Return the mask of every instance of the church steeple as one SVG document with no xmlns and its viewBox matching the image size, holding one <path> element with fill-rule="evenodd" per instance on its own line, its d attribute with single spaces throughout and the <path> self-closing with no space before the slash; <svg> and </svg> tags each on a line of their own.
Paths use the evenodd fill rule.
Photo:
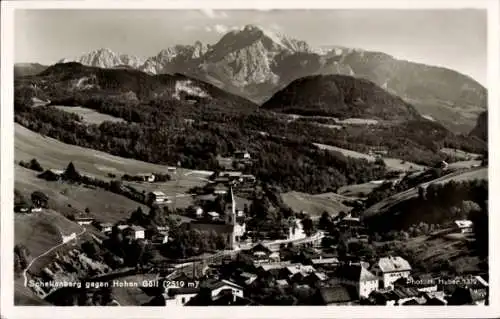
<svg viewBox="0 0 500 319">
<path fill-rule="evenodd" d="M 226 198 L 225 210 L 225 214 L 226 224 L 229 224 L 234 225 L 236 221 L 236 205 L 234 195 L 232 188 L 231 186 L 230 188 Z"/>
</svg>

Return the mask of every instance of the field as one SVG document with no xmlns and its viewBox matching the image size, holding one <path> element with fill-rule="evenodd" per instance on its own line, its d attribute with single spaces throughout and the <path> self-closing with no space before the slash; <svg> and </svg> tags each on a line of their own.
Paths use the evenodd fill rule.
<svg viewBox="0 0 500 319">
<path fill-rule="evenodd" d="M 358 198 L 362 198 L 366 197 L 376 188 L 380 186 L 380 184 L 372 183 L 368 182 L 368 183 L 349 185 L 341 187 L 337 190 L 337 193 L 341 195 L 351 197 Z"/>
<path fill-rule="evenodd" d="M 115 222 L 129 217 L 131 212 L 141 206 L 144 211 L 148 211 L 145 206 L 119 195 L 100 189 L 94 189 L 85 187 L 81 185 L 72 185 L 60 182 L 50 182 L 36 177 L 36 172 L 17 166 L 15 168 L 15 188 L 19 190 L 27 199 L 33 191 L 39 190 L 45 193 L 49 198 L 49 206 L 55 209 L 64 215 L 73 214 L 80 212 L 84 212 L 86 208 L 89 208 L 90 214 L 100 221 L 105 222 Z"/>
<path fill-rule="evenodd" d="M 62 111 L 75 114 L 81 117 L 82 121 L 89 124 L 94 124 L 99 125 L 105 121 L 114 122 L 125 122 L 125 120 L 110 115 L 104 114 L 88 108 L 76 106 L 52 106 Z"/>
<path fill-rule="evenodd" d="M 461 160 L 465 161 L 472 160 L 476 160 L 481 158 L 481 154 L 469 153 L 461 150 L 448 148 L 443 148 L 439 151 L 442 153 L 456 157 Z"/>
<path fill-rule="evenodd" d="M 393 158 L 382 158 L 387 167 L 389 171 L 406 171 L 421 170 L 425 169 L 425 167 L 414 163 L 403 161 L 399 159 Z M 354 151 L 342 148 L 324 144 L 312 143 L 316 146 L 321 149 L 332 151 L 336 151 L 342 153 L 344 156 L 359 159 L 364 159 L 371 162 L 375 161 L 376 159 L 375 157 L 367 154 Z"/>
<path fill-rule="evenodd" d="M 320 216 L 325 210 L 331 215 L 335 216 L 340 212 L 349 212 L 352 208 L 341 203 L 344 200 L 349 200 L 350 198 L 332 193 L 314 195 L 292 191 L 281 195 L 282 198 L 285 204 L 291 208 L 296 212 L 304 211 L 314 218 Z"/>
</svg>

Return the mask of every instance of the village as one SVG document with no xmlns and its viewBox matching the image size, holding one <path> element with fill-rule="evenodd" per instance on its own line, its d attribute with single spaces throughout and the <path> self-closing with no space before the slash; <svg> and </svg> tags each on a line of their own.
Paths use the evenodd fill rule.
<svg viewBox="0 0 500 319">
<path fill-rule="evenodd" d="M 252 202 L 247 199 L 261 187 L 255 176 L 244 172 L 245 167 L 251 164 L 251 156 L 246 150 L 234 153 L 231 166 L 244 169 L 214 172 L 208 179 L 205 187 L 194 189 L 191 195 L 195 204 L 184 210 L 174 210 L 175 215 L 182 213 L 183 220 L 174 226 L 159 218 L 160 222 L 152 222 L 175 199 L 158 190 L 133 196 L 152 208 L 148 215 L 139 210 L 119 223 L 104 222 L 88 214 L 75 215 L 73 220 L 91 235 L 92 245 L 85 243 L 78 247 L 77 234 L 63 236 L 63 242 L 68 244 L 69 250 L 57 253 L 50 263 L 37 274 L 31 276 L 31 287 L 40 298 L 57 295 L 58 287 L 44 286 L 44 282 L 72 280 L 100 280 L 108 282 L 127 275 L 144 276 L 157 283 L 151 293 L 151 287 L 142 287 L 155 301 L 156 305 L 173 306 L 218 305 L 439 305 L 486 304 L 488 299 L 488 280 L 478 275 L 447 277 L 442 274 L 415 272 L 410 263 L 399 255 L 381 255 L 366 259 L 365 254 L 346 253 L 340 242 L 332 242 L 332 232 L 340 233 L 348 244 L 367 245 L 373 241 L 373 234 L 368 231 L 358 216 L 350 213 L 329 218 L 330 228 L 314 227 L 306 211 L 286 217 L 278 232 L 256 228 Z M 154 261 L 144 256 L 154 250 L 160 251 L 166 247 L 176 255 L 172 247 L 184 234 L 206 234 L 200 240 L 215 243 L 201 253 Z M 79 176 L 81 183 L 104 184 L 89 175 L 72 172 L 73 168 L 64 170 L 48 169 L 38 176 L 52 182 Z M 18 213 L 36 213 L 48 207 L 48 197 L 40 191 L 31 195 L 32 205 L 21 205 L 14 207 Z M 123 176 L 121 180 L 132 180 L 152 184 L 159 180 L 168 180 L 177 168 L 171 167 L 166 174 L 150 173 Z M 474 231 L 470 220 L 456 220 L 445 234 L 468 236 Z M 99 256 L 103 246 L 113 253 Z M 129 257 L 129 251 L 140 250 L 139 256 Z M 126 251 L 124 255 L 116 254 L 119 249 Z"/>
</svg>

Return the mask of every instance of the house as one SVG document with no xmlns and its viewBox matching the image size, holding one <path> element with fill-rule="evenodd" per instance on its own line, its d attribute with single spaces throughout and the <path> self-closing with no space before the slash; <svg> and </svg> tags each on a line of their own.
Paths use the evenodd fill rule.
<svg viewBox="0 0 500 319">
<path fill-rule="evenodd" d="M 243 298 L 244 294 L 243 287 L 235 283 L 228 280 L 219 280 L 212 279 L 205 281 L 200 284 L 200 288 L 213 300 L 218 299 L 226 291 L 230 291 L 232 295 L 236 297 Z"/>
<path fill-rule="evenodd" d="M 17 213 L 30 213 L 32 212 L 32 208 L 27 204 L 17 204 L 19 205 L 15 205 L 14 210 Z"/>
<path fill-rule="evenodd" d="M 165 300 L 166 306 L 183 306 L 199 293 L 200 289 L 191 287 L 185 287 L 181 288 L 173 288 L 167 289 L 164 293 Z"/>
<path fill-rule="evenodd" d="M 457 287 L 453 293 L 449 300 L 449 305 L 485 305 L 487 301 L 488 295 L 488 289 L 478 289 L 466 287 Z"/>
<path fill-rule="evenodd" d="M 332 306 L 351 305 L 359 303 L 359 297 L 357 292 L 355 288 L 349 285 L 339 285 L 341 284 L 332 286 L 320 288 L 319 291 L 319 295 L 317 299 L 321 305 Z"/>
<path fill-rule="evenodd" d="M 111 232 L 112 230 L 113 224 L 111 223 L 98 223 L 97 226 L 98 229 L 103 233 Z"/>
<path fill-rule="evenodd" d="M 213 212 L 208 212 L 207 214 L 210 219 L 214 220 L 218 220 L 220 218 L 220 214 L 216 212 L 212 211 Z"/>
<path fill-rule="evenodd" d="M 238 282 L 239 282 L 245 286 L 248 286 L 252 284 L 258 277 L 258 275 L 251 273 L 247 272 L 243 272 L 239 275 L 239 279 Z"/>
<path fill-rule="evenodd" d="M 151 203 L 158 203 L 156 204 L 166 203 L 170 202 L 168 198 L 163 192 L 159 191 L 155 191 L 148 194 L 148 201 Z"/>
<path fill-rule="evenodd" d="M 366 298 L 370 295 L 370 293 L 378 289 L 378 278 L 364 267 L 359 264 L 345 264 L 347 265 L 342 265 L 337 268 L 332 275 L 335 283 L 351 286 L 355 288 L 357 292 L 359 297 Z"/>
<path fill-rule="evenodd" d="M 127 228 L 126 228 L 125 232 L 134 239 L 144 239 L 145 237 L 145 229 L 142 227 L 137 225 L 133 225 Z"/>
<path fill-rule="evenodd" d="M 285 267 L 284 270 L 288 277 L 290 278 L 294 276 L 299 273 L 305 278 L 308 275 L 316 271 L 313 266 L 309 265 L 303 265 L 299 263 L 297 264 L 293 264 Z"/>
<path fill-rule="evenodd" d="M 93 223 L 94 222 L 94 218 L 90 217 L 85 217 L 81 216 L 83 217 L 76 217 L 75 220 L 79 225 L 89 225 Z"/>
<path fill-rule="evenodd" d="M 250 153 L 245 150 L 238 150 L 233 153 L 234 158 L 239 159 L 251 159 L 251 157 Z"/>
<path fill-rule="evenodd" d="M 373 265 L 372 270 L 376 276 L 378 276 L 381 281 L 381 288 L 392 289 L 393 287 L 393 283 L 400 278 L 408 278 L 410 275 L 412 269 L 410 265 L 406 260 L 399 256 L 396 257 L 390 256 L 388 257 L 384 257 L 379 259 L 377 263 Z"/>
<path fill-rule="evenodd" d="M 369 298 L 375 305 L 392 306 L 397 305 L 401 305 L 417 298 L 418 298 L 421 293 L 415 288 L 402 287 L 398 287 L 392 290 L 375 291 L 370 294 Z M 425 300 L 421 301 L 425 303 Z"/>
<path fill-rule="evenodd" d="M 222 171 L 224 172 L 220 172 L 218 177 L 223 178 L 227 178 L 231 181 L 232 180 L 239 180 L 243 174 L 241 171 Z"/>
<path fill-rule="evenodd" d="M 323 258 L 319 257 L 321 258 L 311 260 L 312 264 L 316 267 L 331 268 L 335 267 L 339 264 L 339 260 L 338 259 L 334 257 L 328 258 Z"/>
<path fill-rule="evenodd" d="M 44 179 L 48 181 L 57 181 L 61 179 L 64 173 L 64 171 L 62 170 L 53 169 L 49 169 L 44 172 L 38 175 L 38 177 Z"/>
<path fill-rule="evenodd" d="M 454 221 L 455 229 L 458 231 L 463 234 L 465 234 L 473 232 L 473 222 L 469 220 L 456 220 Z"/>
<path fill-rule="evenodd" d="M 312 287 L 314 287 L 328 280 L 330 278 L 323 272 L 316 272 L 318 271 L 311 273 L 305 277 L 302 281 L 303 283 L 307 284 Z"/>
<path fill-rule="evenodd" d="M 174 166 L 168 166 L 167 169 L 168 172 L 174 172 L 178 169 Z"/>
<path fill-rule="evenodd" d="M 240 176 L 240 182 L 253 184 L 254 183 L 256 182 L 256 177 L 254 175 L 248 174 L 244 174 Z"/>
<path fill-rule="evenodd" d="M 142 173 L 137 175 L 142 179 L 147 182 L 154 182 L 156 177 L 153 173 Z"/>
</svg>

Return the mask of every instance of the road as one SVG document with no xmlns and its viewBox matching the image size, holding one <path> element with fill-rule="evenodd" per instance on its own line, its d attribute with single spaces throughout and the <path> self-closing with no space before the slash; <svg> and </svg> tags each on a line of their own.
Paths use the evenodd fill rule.
<svg viewBox="0 0 500 319">
<path fill-rule="evenodd" d="M 464 171 L 453 172 L 444 176 L 422 184 L 400 193 L 398 193 L 383 200 L 375 204 L 367 209 L 363 214 L 363 218 L 370 217 L 383 211 L 390 207 L 407 200 L 418 196 L 418 190 L 420 186 L 425 188 L 429 185 L 435 183 L 439 183 L 448 182 L 462 175 L 462 177 L 467 175 L 485 173 L 487 177 L 488 167 L 477 167 L 479 168 L 474 168 Z"/>
<path fill-rule="evenodd" d="M 71 242 L 63 242 L 61 243 L 56 245 L 52 247 L 43 253 L 36 257 L 31 260 L 31 261 L 23 271 L 24 283 L 24 284 L 26 288 L 28 282 L 27 273 L 30 268 L 34 263 L 37 260 L 41 257 L 42 257 L 50 253 L 56 249 L 60 247 L 69 243 Z M 86 232 L 86 228 L 82 226 L 82 231 L 76 235 L 76 236 L 75 240 Z M 63 236 L 61 232 L 61 241 Z"/>
</svg>

